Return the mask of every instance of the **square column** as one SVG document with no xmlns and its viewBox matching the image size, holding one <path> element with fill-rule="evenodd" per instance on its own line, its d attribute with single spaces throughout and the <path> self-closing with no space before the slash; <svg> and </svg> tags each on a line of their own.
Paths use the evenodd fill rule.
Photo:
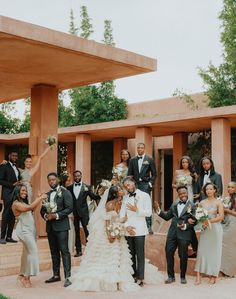
<svg viewBox="0 0 236 299">
<path fill-rule="evenodd" d="M 223 189 L 225 196 L 227 193 L 226 189 L 227 185 L 231 180 L 231 129 L 230 120 L 222 118 L 220 119 L 214 119 L 211 121 L 212 145 L 212 158 L 217 172 L 222 175 Z"/>
<path fill-rule="evenodd" d="M 91 136 L 88 134 L 79 134 L 77 135 L 76 136 L 76 147 L 75 154 L 76 152 L 75 159 L 75 166 L 76 170 L 80 170 L 81 171 L 83 175 L 82 179 L 85 183 L 90 184 L 91 182 Z"/>
<path fill-rule="evenodd" d="M 71 175 L 72 176 L 75 169 L 75 144 L 72 142 L 71 142 L 67 144 L 67 173 Z"/>
<path fill-rule="evenodd" d="M 152 129 L 148 127 L 145 127 L 141 128 L 136 128 L 135 135 L 135 137 L 136 147 L 138 143 L 141 142 L 145 144 L 145 150 L 146 154 L 152 157 L 153 149 L 152 131 Z"/>
<path fill-rule="evenodd" d="M 120 156 L 121 150 L 126 149 L 127 149 L 127 139 L 123 138 L 115 138 L 113 141 L 113 165 L 118 165 L 116 164 L 120 163 Z"/>
<path fill-rule="evenodd" d="M 178 168 L 179 170 L 179 162 L 181 157 L 186 154 L 188 143 L 188 134 L 186 133 L 174 133 L 173 138 L 173 174 Z"/>
<path fill-rule="evenodd" d="M 48 146 L 45 141 L 49 135 L 53 136 L 58 137 L 58 91 L 55 87 L 51 86 L 43 85 L 39 85 L 31 88 L 31 120 L 29 144 L 29 153 L 33 156 L 33 160 L 42 154 L 43 152 Z M 34 197 L 38 195 L 38 192 L 47 192 L 49 188 L 47 181 L 47 174 L 50 172 L 57 172 L 57 146 L 54 146 L 52 150 L 48 152 L 46 156 L 41 161 L 39 170 L 32 179 L 32 182 Z M 36 224 L 37 228 L 37 232 L 39 236 L 46 236 L 45 226 L 45 222 L 41 217 L 38 209 L 35 214 Z"/>
</svg>

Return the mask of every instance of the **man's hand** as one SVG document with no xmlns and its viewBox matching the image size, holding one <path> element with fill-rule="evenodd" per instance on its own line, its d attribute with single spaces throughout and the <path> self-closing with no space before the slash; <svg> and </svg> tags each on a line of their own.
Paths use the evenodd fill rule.
<svg viewBox="0 0 236 299">
<path fill-rule="evenodd" d="M 49 213 L 51 214 L 47 214 L 47 220 L 50 221 L 58 219 L 57 218 L 57 217 L 56 213 Z"/>
<path fill-rule="evenodd" d="M 160 208 L 159 204 L 156 200 L 153 205 L 153 208 L 156 213 L 159 213 L 161 209 Z"/>
<path fill-rule="evenodd" d="M 126 229 L 126 230 L 130 236 L 135 236 L 136 235 L 135 231 L 135 227 L 131 226 L 128 226 Z"/>
<path fill-rule="evenodd" d="M 189 217 L 188 222 L 191 226 L 192 225 L 195 223 L 195 219 L 194 221 L 191 217 L 190 219 Z"/>
<path fill-rule="evenodd" d="M 128 210 L 135 212 L 137 212 L 138 209 L 136 204 L 133 205 L 128 203 L 126 206 Z"/>
</svg>

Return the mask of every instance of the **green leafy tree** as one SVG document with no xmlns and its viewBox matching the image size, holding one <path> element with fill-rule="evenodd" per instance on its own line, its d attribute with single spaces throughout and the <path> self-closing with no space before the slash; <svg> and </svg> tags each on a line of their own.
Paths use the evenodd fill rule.
<svg viewBox="0 0 236 299">
<path fill-rule="evenodd" d="M 78 34 L 78 27 L 76 27 L 74 19 L 74 13 L 72 8 L 70 11 L 70 17 L 69 32 L 70 34 L 75 35 L 77 36 Z"/>
<path fill-rule="evenodd" d="M 80 15 L 81 19 L 80 30 L 80 36 L 83 38 L 88 39 L 94 31 L 93 32 L 93 27 L 91 21 L 93 20 L 89 17 L 88 13 L 87 8 L 86 6 L 81 6 Z"/>
<path fill-rule="evenodd" d="M 218 68 L 211 63 L 206 70 L 200 69 L 199 73 L 202 78 L 207 90 L 206 89 L 206 93 L 209 99 L 209 107 L 215 107 L 226 106 L 236 104 L 236 39 L 236 0 L 224 0 L 224 4 L 223 9 L 219 17 L 222 22 L 222 26 L 223 30 L 221 34 L 221 42 L 223 45 L 224 51 L 223 58 L 223 62 Z"/>
</svg>

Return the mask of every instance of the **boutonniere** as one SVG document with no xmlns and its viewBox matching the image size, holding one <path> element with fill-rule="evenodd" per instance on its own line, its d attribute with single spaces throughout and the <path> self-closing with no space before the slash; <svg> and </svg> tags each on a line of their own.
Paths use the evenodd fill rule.
<svg viewBox="0 0 236 299">
<path fill-rule="evenodd" d="M 149 162 L 147 160 L 143 162 L 143 165 L 149 165 Z"/>
<path fill-rule="evenodd" d="M 190 204 L 187 208 L 187 213 L 190 214 L 191 214 L 192 210 L 192 208 Z"/>
<path fill-rule="evenodd" d="M 88 190 L 87 186 L 84 186 L 84 191 L 87 192 Z"/>
<path fill-rule="evenodd" d="M 62 189 L 60 187 L 57 192 L 57 196 L 60 197 L 62 197 Z"/>
</svg>

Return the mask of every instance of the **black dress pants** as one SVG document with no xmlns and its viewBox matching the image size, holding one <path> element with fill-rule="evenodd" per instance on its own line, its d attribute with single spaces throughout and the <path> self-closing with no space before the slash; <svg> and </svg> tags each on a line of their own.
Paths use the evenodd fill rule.
<svg viewBox="0 0 236 299">
<path fill-rule="evenodd" d="M 53 275 L 56 276 L 60 276 L 60 254 L 62 257 L 63 266 L 64 270 L 64 274 L 65 278 L 67 278 L 71 276 L 71 257 L 68 246 L 68 230 L 66 231 L 57 231 L 51 230 L 51 231 L 47 233 L 48 237 L 49 245 L 51 253 L 52 262 L 53 268 Z"/>
<path fill-rule="evenodd" d="M 187 268 L 188 254 L 188 250 L 189 240 L 185 240 L 176 238 L 167 238 L 165 250 L 166 251 L 167 269 L 168 276 L 169 278 L 173 278 L 175 277 L 174 268 L 174 257 L 176 249 L 178 248 L 178 252 L 180 260 L 180 276 L 181 278 L 185 278 Z"/>
<path fill-rule="evenodd" d="M 11 199 L 5 200 L 4 198 L 4 207 L 2 215 L 1 235 L 1 239 L 10 238 L 12 237 L 12 234 L 15 223 L 15 217 L 12 211 L 12 201 Z"/>
<path fill-rule="evenodd" d="M 76 252 L 78 253 L 82 252 L 81 240 L 80 235 L 80 224 L 81 222 L 85 235 L 86 239 L 86 241 L 89 234 L 87 227 L 89 220 L 89 216 L 81 217 L 77 215 L 75 216 L 74 214 L 74 218 L 75 236 L 75 242 Z"/>
<path fill-rule="evenodd" d="M 142 280 L 144 279 L 145 261 L 145 252 L 144 248 L 145 244 L 145 236 L 135 236 L 133 237 L 126 237 L 127 241 L 132 257 L 132 265 L 134 273 L 133 276 L 138 279 Z"/>
</svg>

